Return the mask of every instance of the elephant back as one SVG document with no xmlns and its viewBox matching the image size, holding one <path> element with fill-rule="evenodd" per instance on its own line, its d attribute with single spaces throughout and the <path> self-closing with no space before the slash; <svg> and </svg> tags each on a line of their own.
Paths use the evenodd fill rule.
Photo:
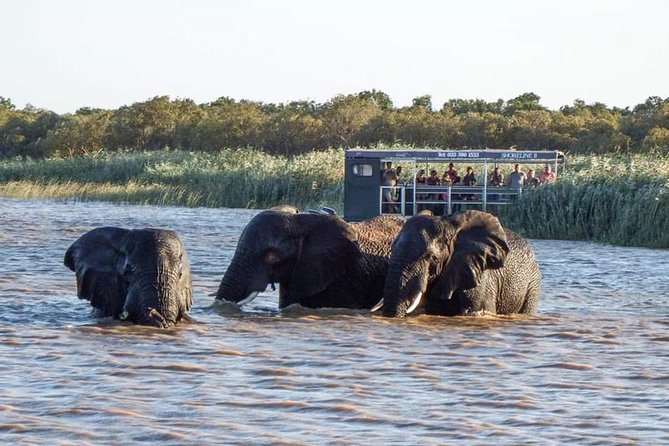
<svg viewBox="0 0 669 446">
<path fill-rule="evenodd" d="M 378 256 L 389 258 L 392 243 L 403 226 L 405 220 L 399 217 L 391 216 L 380 216 L 364 221 L 350 224 L 356 234 L 360 249 L 363 254 Z"/>
</svg>

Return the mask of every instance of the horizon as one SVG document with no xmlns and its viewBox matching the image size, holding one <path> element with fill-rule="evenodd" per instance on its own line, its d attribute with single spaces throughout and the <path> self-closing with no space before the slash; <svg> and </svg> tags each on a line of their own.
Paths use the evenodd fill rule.
<svg viewBox="0 0 669 446">
<path fill-rule="evenodd" d="M 322 104 L 337 96 L 375 90 L 387 93 L 396 108 L 408 106 L 414 98 L 430 94 L 435 111 L 449 99 L 507 101 L 530 91 L 540 97 L 540 104 L 553 111 L 579 100 L 625 109 L 645 102 L 650 97 L 669 97 L 669 60 L 661 55 L 669 53 L 669 4 L 660 0 L 648 0 L 638 4 L 629 0 L 547 3 L 518 0 L 501 3 L 483 0 L 464 3 L 418 0 L 408 5 L 400 1 L 326 2 L 252 0 L 242 4 L 201 0 L 89 2 L 82 0 L 51 2 L 29 0 L 0 4 L 0 13 L 5 19 L 0 34 L 5 62 L 0 74 L 0 95 L 11 100 L 19 110 L 29 105 L 66 115 L 82 108 L 114 109 L 160 96 L 206 103 L 222 97 L 276 104 L 307 100 Z"/>
</svg>

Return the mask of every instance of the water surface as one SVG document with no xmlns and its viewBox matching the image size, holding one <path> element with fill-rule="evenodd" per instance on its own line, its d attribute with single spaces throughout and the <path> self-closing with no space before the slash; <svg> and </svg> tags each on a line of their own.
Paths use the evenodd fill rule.
<svg viewBox="0 0 669 446">
<path fill-rule="evenodd" d="M 0 199 L 0 439 L 5 444 L 123 445 L 128 444 L 395 444 L 602 444 L 669 444 L 669 251 L 613 247 L 581 242 L 532 241 L 545 279 L 537 317 L 451 318 L 422 316 L 391 321 L 359 311 L 291 309 L 277 312 L 278 292 L 267 291 L 242 311 L 212 306 L 213 294 L 231 258 L 239 235 L 255 211 L 222 209 L 199 209 Z M 194 321 L 166 331 L 91 317 L 89 303 L 77 299 L 74 274 L 61 264 L 66 247 L 87 230 L 104 225 L 171 228 L 178 231 L 186 244 L 194 277 Z"/>
</svg>

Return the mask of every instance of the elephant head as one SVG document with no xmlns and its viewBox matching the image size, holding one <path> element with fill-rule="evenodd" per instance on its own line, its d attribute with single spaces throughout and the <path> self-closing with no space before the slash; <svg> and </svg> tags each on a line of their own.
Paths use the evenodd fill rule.
<svg viewBox="0 0 669 446">
<path fill-rule="evenodd" d="M 78 298 L 86 300 L 103 315 L 137 323 L 165 328 L 176 324 L 192 307 L 192 295 L 191 274 L 185 247 L 176 233 L 170 230 L 150 229 L 131 230 L 112 227 L 102 227 L 90 231 L 83 235 L 70 246 L 65 255 L 64 264 L 76 273 Z"/>
<path fill-rule="evenodd" d="M 343 274 L 359 253 L 356 236 L 348 224 L 338 217 L 326 215 L 300 214 L 284 209 L 274 209 L 259 213 L 252 219 L 242 233 L 232 260 L 223 277 L 217 292 L 216 299 L 229 301 L 242 305 L 251 301 L 270 284 L 280 283 L 280 308 L 295 303 L 306 303 L 313 296 L 322 292 Z"/>
<path fill-rule="evenodd" d="M 417 215 L 408 220 L 393 243 L 383 295 L 383 315 L 391 317 L 404 317 L 426 300 L 432 300 L 434 304 L 445 306 L 440 313 L 448 314 L 449 300 L 460 291 L 478 287 L 485 270 L 501 268 L 509 251 L 505 232 L 497 218 L 488 213 L 477 211 L 466 211 L 447 217 Z"/>
</svg>

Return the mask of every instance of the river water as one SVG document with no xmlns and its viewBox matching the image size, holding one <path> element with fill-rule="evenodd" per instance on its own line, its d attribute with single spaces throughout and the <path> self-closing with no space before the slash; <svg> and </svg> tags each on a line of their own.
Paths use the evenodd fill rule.
<svg viewBox="0 0 669 446">
<path fill-rule="evenodd" d="M 669 251 L 614 247 L 582 242 L 532 240 L 545 278 L 539 312 L 536 317 L 449 318 L 422 316 L 392 321 L 360 311 L 277 309 L 278 292 L 267 291 L 242 311 L 212 304 L 213 296 L 243 228 L 256 212 L 243 210 L 159 207 L 0 199 L 0 443 L 25 445 L 230 444 L 348 445 L 353 444 L 484 444 L 577 444 L 626 445 L 669 444 Z M 88 303 L 77 299 L 74 274 L 62 265 L 65 249 L 85 231 L 101 225 L 175 228 L 186 244 L 194 276 L 194 321 L 165 331 L 92 317 Z"/>
</svg>

